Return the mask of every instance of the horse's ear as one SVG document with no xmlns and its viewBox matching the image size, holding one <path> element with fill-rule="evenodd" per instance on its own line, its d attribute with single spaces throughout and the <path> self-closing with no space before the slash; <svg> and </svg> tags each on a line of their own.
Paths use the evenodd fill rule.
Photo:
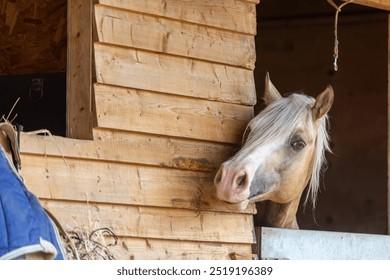
<svg viewBox="0 0 390 280">
<path fill-rule="evenodd" d="M 265 92 L 264 96 L 265 104 L 267 105 L 273 101 L 278 99 L 282 98 L 281 94 L 279 92 L 272 83 L 269 76 L 269 75 L 268 71 L 266 74 L 265 81 Z"/>
<path fill-rule="evenodd" d="M 330 109 L 333 103 L 334 97 L 334 93 L 333 89 L 329 84 L 328 87 L 321 93 L 319 95 L 316 99 L 314 106 L 312 108 L 312 115 L 314 120 L 316 120 L 320 118 L 326 114 Z"/>
</svg>

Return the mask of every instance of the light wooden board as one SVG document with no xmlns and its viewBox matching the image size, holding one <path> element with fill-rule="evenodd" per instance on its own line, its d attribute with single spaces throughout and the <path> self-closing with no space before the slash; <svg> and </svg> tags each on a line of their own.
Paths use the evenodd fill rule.
<svg viewBox="0 0 390 280">
<path fill-rule="evenodd" d="M 113 251 L 118 259 L 127 260 L 125 259 L 136 260 L 216 260 L 246 259 L 249 260 L 252 258 L 251 249 L 251 245 L 245 244 L 213 243 L 165 240 L 141 238 L 119 238 L 118 245 L 111 247 L 111 251 Z"/>
<path fill-rule="evenodd" d="M 134 0 L 130 1 L 116 0 L 99 0 L 99 3 L 129 10 L 171 18 L 181 21 L 216 27 L 254 35 L 256 34 L 256 4 L 260 1 L 251 1 L 219 0 L 215 1 L 201 0 L 163 0 L 154 1 Z"/>
<path fill-rule="evenodd" d="M 43 206 L 49 210 L 62 224 L 66 224 L 72 227 L 90 225 L 96 222 L 102 227 L 108 227 L 118 236 L 179 240 L 194 241 L 252 244 L 254 242 L 253 227 L 253 219 L 251 215 L 228 213 L 199 211 L 165 208 L 116 205 L 81 202 L 76 202 L 58 201 L 41 199 Z"/>
<path fill-rule="evenodd" d="M 99 83 L 155 91 L 219 101 L 230 103 L 235 103 L 249 105 L 254 105 L 256 102 L 256 96 L 253 72 L 247 69 L 238 68 L 230 66 L 212 63 L 174 56 L 143 51 L 130 48 L 125 48 L 99 43 L 95 43 L 95 56 L 97 80 Z"/>
<path fill-rule="evenodd" d="M 233 153 L 235 148 L 230 145 L 226 145 L 207 142 L 203 142 L 165 137 L 133 133 L 134 134 L 118 134 L 114 131 L 108 131 L 100 130 L 98 138 L 103 137 L 107 139 L 114 135 L 115 140 L 93 141 L 78 140 L 55 136 L 39 136 L 22 133 L 21 142 L 21 150 L 22 154 L 46 155 L 69 158 L 97 160 L 113 162 L 132 163 L 137 164 L 170 167 L 180 169 L 211 171 L 216 170 L 222 162 L 229 158 Z M 116 134 L 121 140 L 115 138 Z"/>
<path fill-rule="evenodd" d="M 314 231 L 302 230 L 297 230 L 270 228 L 262 228 L 261 233 L 261 259 L 279 259 L 302 260 L 390 260 L 390 236 L 382 235 L 362 234 L 339 232 Z"/>
<path fill-rule="evenodd" d="M 148 206 L 230 212 L 229 205 L 217 199 L 213 182 L 214 172 L 199 172 L 123 164 L 102 161 L 86 160 L 45 156 L 31 155 L 22 155 L 23 166 L 21 173 L 29 190 L 40 198 L 45 199 L 83 201 L 144 206 Z M 255 213 L 255 208 L 251 204 L 244 213 Z"/>
<path fill-rule="evenodd" d="M 217 29 L 155 16 L 142 14 L 126 10 L 117 9 L 101 5 L 95 5 L 95 14 L 98 38 L 100 42 L 131 47 L 199 59 L 223 63 L 246 68 L 253 70 L 255 66 L 256 53 L 254 41 L 254 36 Z"/>
<path fill-rule="evenodd" d="M 351 3 L 356 4 L 358 4 L 375 8 L 386 10 L 390 11 L 390 0 L 355 0 Z M 345 0 L 344 0 L 342 1 L 347 1 Z"/>
<path fill-rule="evenodd" d="M 92 139 L 92 128 L 93 124 L 92 111 L 92 8 L 92 3 L 89 1 L 82 1 L 68 0 L 68 13 L 67 50 L 68 48 L 67 57 L 67 113 L 66 119 L 67 125 L 67 136 L 72 138 L 85 139 Z"/>
<path fill-rule="evenodd" d="M 138 131 L 148 133 L 205 140 L 230 143 L 236 144 L 241 142 L 242 135 L 248 122 L 253 118 L 253 107 L 233 104 L 229 104 L 189 98 L 152 92 L 114 87 L 95 84 L 95 94 L 97 118 L 97 127 L 112 128 L 121 130 Z"/>
</svg>

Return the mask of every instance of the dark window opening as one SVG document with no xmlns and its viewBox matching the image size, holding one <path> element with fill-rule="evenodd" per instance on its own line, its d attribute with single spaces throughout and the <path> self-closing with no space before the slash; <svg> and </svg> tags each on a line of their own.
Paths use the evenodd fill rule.
<svg viewBox="0 0 390 280">
<path fill-rule="evenodd" d="M 297 216 L 300 227 L 306 229 L 387 234 L 387 74 L 388 52 L 387 45 L 388 29 L 387 12 L 353 4 L 345 6 L 339 16 L 338 34 L 339 40 L 338 72 L 333 70 L 334 22 L 335 10 L 325 1 L 304 1 L 270 0 L 259 3 L 257 14 L 258 32 L 256 38 L 257 62 L 255 73 L 259 102 L 263 93 L 265 72 L 269 71 L 273 82 L 282 93 L 300 91 L 312 96 L 319 94 L 330 83 L 335 91 L 335 101 L 330 113 L 330 132 L 334 154 L 327 154 L 328 168 L 321 183 L 321 192 L 319 193 L 317 207 L 313 214 L 310 206 L 298 210 Z M 261 109 L 260 103 L 256 111 Z"/>
<path fill-rule="evenodd" d="M 66 94 L 66 69 L 67 21 L 67 0 L 26 1 L 16 0 L 13 1 L 1 1 L 0 7 L 0 94 L 2 98 L 0 104 L 0 116 L 8 117 L 10 121 L 16 116 L 12 123 L 23 125 L 25 131 L 48 129 L 52 134 L 65 136 Z M 19 100 L 10 116 L 10 110 L 19 98 Z"/>
</svg>

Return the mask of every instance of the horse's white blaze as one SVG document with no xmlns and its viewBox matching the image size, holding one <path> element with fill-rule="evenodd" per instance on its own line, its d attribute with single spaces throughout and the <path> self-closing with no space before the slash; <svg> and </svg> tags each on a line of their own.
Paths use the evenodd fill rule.
<svg viewBox="0 0 390 280">
<path fill-rule="evenodd" d="M 231 203 L 236 203 L 245 202 L 247 205 L 247 200 L 250 195 L 250 186 L 256 172 L 260 166 L 265 165 L 267 161 L 274 153 L 280 145 L 280 143 L 272 142 L 253 150 L 254 151 L 250 153 L 249 149 L 241 153 L 237 153 L 236 156 L 222 164 L 215 178 L 215 185 L 217 185 L 217 197 L 221 200 L 227 201 Z M 263 159 L 260 164 L 259 159 Z"/>
</svg>

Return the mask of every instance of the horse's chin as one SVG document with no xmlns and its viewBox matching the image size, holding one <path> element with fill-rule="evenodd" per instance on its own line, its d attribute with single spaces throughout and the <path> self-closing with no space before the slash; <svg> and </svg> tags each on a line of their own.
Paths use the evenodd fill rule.
<svg viewBox="0 0 390 280">
<path fill-rule="evenodd" d="M 226 208 L 231 211 L 243 211 L 247 208 L 250 201 L 247 199 L 244 200 L 237 203 L 226 203 Z"/>
<path fill-rule="evenodd" d="M 262 201 L 269 200 L 269 195 L 270 197 L 269 193 L 265 193 L 256 195 L 253 196 L 248 198 L 248 201 L 251 203 L 261 202 Z"/>
<path fill-rule="evenodd" d="M 226 208 L 231 211 L 243 211 L 247 208 L 250 203 L 253 203 L 267 200 L 268 198 L 268 194 L 266 193 L 258 195 L 251 197 L 249 197 L 238 202 L 233 203 L 231 202 L 227 202 L 226 204 Z"/>
</svg>

